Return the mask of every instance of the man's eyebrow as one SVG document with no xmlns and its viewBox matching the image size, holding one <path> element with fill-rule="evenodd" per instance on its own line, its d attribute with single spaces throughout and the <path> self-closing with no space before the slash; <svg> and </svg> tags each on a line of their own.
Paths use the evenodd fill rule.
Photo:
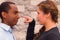
<svg viewBox="0 0 60 40">
<path fill-rule="evenodd" d="M 17 13 L 19 13 L 19 11 L 14 11 Z"/>
</svg>

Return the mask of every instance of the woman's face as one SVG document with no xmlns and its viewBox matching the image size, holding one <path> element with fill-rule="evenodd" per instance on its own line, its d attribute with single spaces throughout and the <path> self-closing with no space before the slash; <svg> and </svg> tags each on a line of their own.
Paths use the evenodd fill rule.
<svg viewBox="0 0 60 40">
<path fill-rule="evenodd" d="M 43 25 L 46 23 L 46 18 L 47 20 L 46 15 L 46 13 L 45 15 L 43 11 L 38 8 L 40 7 L 37 7 L 37 11 L 38 15 L 37 18 L 40 24 Z"/>
</svg>

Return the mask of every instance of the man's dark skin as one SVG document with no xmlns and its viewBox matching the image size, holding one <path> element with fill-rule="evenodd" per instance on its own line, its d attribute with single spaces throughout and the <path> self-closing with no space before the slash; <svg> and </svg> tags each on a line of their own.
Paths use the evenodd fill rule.
<svg viewBox="0 0 60 40">
<path fill-rule="evenodd" d="M 16 25 L 17 22 L 19 18 L 18 14 L 18 10 L 16 6 L 17 5 L 11 4 L 10 5 L 11 9 L 8 10 L 8 12 L 4 12 L 3 10 L 2 14 L 3 20 L 2 22 L 12 27 L 12 26 Z"/>
<path fill-rule="evenodd" d="M 9 10 L 7 12 L 3 11 L 1 12 L 1 15 L 2 16 L 1 19 L 2 19 L 2 23 L 9 25 L 12 29 L 14 25 L 16 25 L 17 22 L 19 18 L 19 15 L 18 15 L 18 10 L 15 4 L 9 4 L 10 7 Z M 28 29 L 27 29 L 28 31 L 27 31 L 27 38 L 26 39 L 29 40 L 29 39 L 32 40 L 34 35 L 34 27 L 35 27 L 35 23 L 34 20 L 27 16 L 23 17 L 26 18 L 25 23 L 29 23 L 29 26 Z M 33 21 L 32 20 L 33 20 Z M 32 22 L 31 22 L 32 21 Z M 29 22 L 30 22 L 30 23 Z"/>
</svg>

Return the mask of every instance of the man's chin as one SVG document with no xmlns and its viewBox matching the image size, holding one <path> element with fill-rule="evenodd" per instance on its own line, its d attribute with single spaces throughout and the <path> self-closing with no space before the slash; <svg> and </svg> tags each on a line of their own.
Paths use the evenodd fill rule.
<svg viewBox="0 0 60 40">
<path fill-rule="evenodd" d="M 18 23 L 13 24 L 16 25 Z"/>
<path fill-rule="evenodd" d="M 12 25 L 13 26 L 17 25 L 16 24 L 16 23 Z"/>
</svg>

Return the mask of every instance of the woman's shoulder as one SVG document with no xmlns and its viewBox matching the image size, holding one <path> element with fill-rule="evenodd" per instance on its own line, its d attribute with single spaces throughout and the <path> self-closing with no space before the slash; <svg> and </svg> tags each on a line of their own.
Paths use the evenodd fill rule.
<svg viewBox="0 0 60 40">
<path fill-rule="evenodd" d="M 51 34 L 60 34 L 58 29 L 59 28 L 55 27 L 53 28 L 48 31 L 46 31 L 46 33 Z"/>
<path fill-rule="evenodd" d="M 53 39 L 54 37 L 54 40 L 56 39 L 60 39 L 60 35 L 59 31 L 57 27 L 56 27 L 52 29 L 47 32 L 46 36 L 49 38 Z"/>
</svg>

